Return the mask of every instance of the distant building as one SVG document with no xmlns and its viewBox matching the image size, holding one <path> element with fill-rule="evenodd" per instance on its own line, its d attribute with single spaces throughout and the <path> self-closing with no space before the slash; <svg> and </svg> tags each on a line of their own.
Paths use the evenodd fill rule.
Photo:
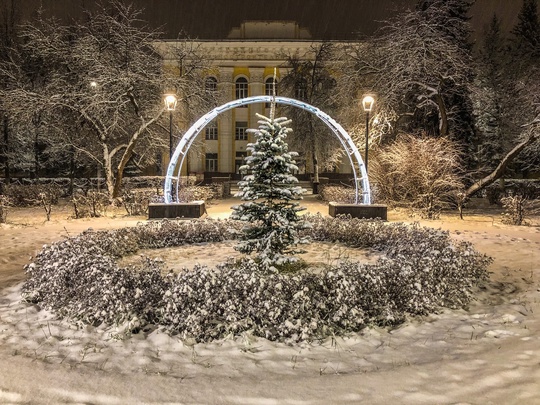
<svg viewBox="0 0 540 405">
<path fill-rule="evenodd" d="M 208 40 L 196 42 L 202 52 L 209 55 L 213 63 L 213 68 L 206 79 L 208 88 L 214 86 L 227 96 L 225 101 L 259 95 L 272 95 L 274 76 L 276 70 L 276 84 L 278 95 L 280 78 L 286 73 L 285 56 L 291 54 L 306 55 L 314 42 L 308 30 L 291 21 L 248 21 L 231 30 L 226 40 Z M 201 141 L 191 149 L 186 163 L 182 169 L 182 174 L 190 173 L 212 177 L 230 176 L 239 179 L 239 167 L 244 164 L 244 159 L 247 155 L 246 147 L 249 142 L 253 142 L 253 135 L 246 132 L 247 128 L 258 128 L 257 113 L 269 116 L 270 105 L 262 103 L 237 108 L 221 114 L 200 135 Z M 166 64 L 174 64 L 169 48 L 176 41 L 166 41 L 161 45 Z M 339 172 L 350 173 L 350 166 L 343 164 Z M 164 154 L 163 167 L 168 166 L 168 154 Z M 305 164 L 300 160 L 301 175 L 305 170 Z"/>
</svg>

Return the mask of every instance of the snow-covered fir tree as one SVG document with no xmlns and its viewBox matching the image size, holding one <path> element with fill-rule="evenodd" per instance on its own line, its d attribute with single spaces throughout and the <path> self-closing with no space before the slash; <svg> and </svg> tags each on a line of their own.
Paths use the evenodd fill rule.
<svg viewBox="0 0 540 405">
<path fill-rule="evenodd" d="M 258 114 L 259 119 L 259 130 L 249 130 L 255 134 L 256 142 L 248 144 L 247 149 L 250 153 L 240 171 L 245 177 L 239 183 L 240 190 L 238 194 L 245 202 L 233 208 L 231 218 L 246 222 L 240 243 L 234 248 L 243 253 L 249 254 L 256 252 L 255 259 L 268 268 L 298 260 L 293 255 L 301 251 L 296 250 L 299 244 L 306 243 L 307 239 L 299 237 L 299 231 L 310 226 L 298 214 L 302 209 L 297 202 L 305 190 L 298 186 L 298 181 L 293 172 L 298 169 L 294 159 L 298 154 L 294 152 L 289 152 L 286 138 L 291 129 L 287 125 L 291 122 L 285 118 L 273 118 L 273 107 L 270 118 Z"/>
</svg>

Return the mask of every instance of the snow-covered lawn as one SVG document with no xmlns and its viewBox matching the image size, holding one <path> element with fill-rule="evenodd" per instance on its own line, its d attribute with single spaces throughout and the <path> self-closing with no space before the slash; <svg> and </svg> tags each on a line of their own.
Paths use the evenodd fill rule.
<svg viewBox="0 0 540 405">
<path fill-rule="evenodd" d="M 83 220 L 66 220 L 65 212 L 54 214 L 51 222 L 43 223 L 44 214 L 37 210 L 32 213 L 13 210 L 0 231 L 0 335 L 0 403 L 82 403 L 105 404 L 157 403 L 206 404 L 345 404 L 361 403 L 450 404 L 454 403 L 487 404 L 540 404 L 540 228 L 501 225 L 498 217 L 470 215 L 462 222 L 454 216 L 422 224 L 449 230 L 456 239 L 473 242 L 478 250 L 493 257 L 491 280 L 467 310 L 446 310 L 438 314 L 409 320 L 395 329 L 369 328 L 346 338 L 330 338 L 322 342 L 289 345 L 247 335 L 208 343 L 181 341 L 159 329 L 150 329 L 127 338 L 121 329 L 110 327 L 75 326 L 31 305 L 19 302 L 23 267 L 44 244 L 78 233 L 87 228 L 107 229 L 136 224 L 137 220 L 122 216 Z M 230 254 L 230 246 L 202 245 L 182 252 L 183 257 L 194 262 L 215 261 Z M 225 217 L 232 201 L 208 208 L 211 217 Z M 326 206 L 306 199 L 309 211 L 327 213 Z M 400 213 L 390 212 L 390 220 L 405 219 Z M 339 248 L 333 252 L 336 256 L 348 254 Z"/>
</svg>

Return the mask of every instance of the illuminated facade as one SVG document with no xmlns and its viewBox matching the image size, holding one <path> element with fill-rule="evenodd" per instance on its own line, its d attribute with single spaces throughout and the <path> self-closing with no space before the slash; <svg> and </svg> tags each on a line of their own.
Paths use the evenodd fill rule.
<svg viewBox="0 0 540 405">
<path fill-rule="evenodd" d="M 226 40 L 212 41 L 201 41 L 196 44 L 202 53 L 209 56 L 214 65 L 207 79 L 207 87 L 215 87 L 225 98 L 224 102 L 247 97 L 272 94 L 274 73 L 276 72 L 278 94 L 280 78 L 287 73 L 284 67 L 287 55 L 306 55 L 315 41 L 309 40 L 309 32 L 293 22 L 246 22 L 239 28 L 233 29 Z M 246 132 L 248 128 L 258 128 L 257 113 L 269 116 L 270 105 L 262 103 L 243 106 L 223 113 L 207 126 L 200 136 L 200 140 L 193 146 L 182 168 L 182 174 L 206 173 L 207 177 L 224 176 L 238 177 L 238 170 L 247 154 L 246 149 L 248 143 L 253 141 L 253 135 Z M 174 45 L 174 41 L 167 41 L 161 45 L 166 64 L 175 64 L 166 47 Z M 350 166 L 345 162 L 340 172 L 350 172 Z M 164 160 L 163 167 L 167 166 L 169 160 Z M 301 171 L 306 169 L 301 163 Z"/>
</svg>

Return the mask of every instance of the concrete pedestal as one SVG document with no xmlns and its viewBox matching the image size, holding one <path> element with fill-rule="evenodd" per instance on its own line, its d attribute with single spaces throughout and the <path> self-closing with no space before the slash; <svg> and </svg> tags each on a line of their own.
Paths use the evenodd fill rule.
<svg viewBox="0 0 540 405">
<path fill-rule="evenodd" d="M 370 219 L 379 218 L 386 221 L 387 219 L 387 206 L 379 204 L 346 204 L 342 203 L 330 202 L 329 205 L 329 216 L 335 217 L 338 215 L 349 215 L 354 218 L 363 218 Z"/>
<path fill-rule="evenodd" d="M 150 203 L 148 213 L 150 219 L 175 218 L 199 218 L 205 214 L 206 210 L 204 201 L 193 201 L 195 202 L 183 203 Z"/>
</svg>

